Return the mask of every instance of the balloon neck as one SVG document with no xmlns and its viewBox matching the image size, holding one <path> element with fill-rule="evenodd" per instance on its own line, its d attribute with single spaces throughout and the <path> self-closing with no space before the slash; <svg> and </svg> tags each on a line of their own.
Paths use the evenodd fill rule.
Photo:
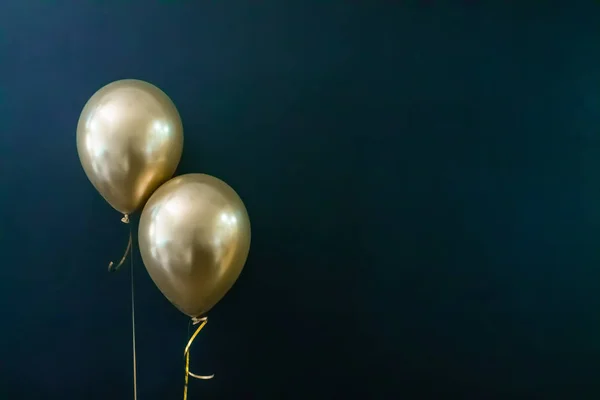
<svg viewBox="0 0 600 400">
<path fill-rule="evenodd" d="M 205 317 L 193 317 L 191 318 L 193 326 L 194 325 L 200 324 L 199 323 L 207 320 L 207 319 L 206 315 Z"/>
<path fill-rule="evenodd" d="M 128 214 L 124 214 L 124 215 L 121 220 L 123 223 L 128 224 L 130 222 L 129 217 L 129 215 Z"/>
</svg>

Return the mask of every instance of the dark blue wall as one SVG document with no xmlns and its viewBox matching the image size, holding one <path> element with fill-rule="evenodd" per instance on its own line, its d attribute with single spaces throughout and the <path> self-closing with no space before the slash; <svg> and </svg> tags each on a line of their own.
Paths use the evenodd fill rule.
<svg viewBox="0 0 600 400">
<path fill-rule="evenodd" d="M 101 86 L 119 78 L 139 78 L 155 83 L 172 96 L 184 120 L 186 141 L 179 173 L 206 172 L 228 181 L 245 200 L 253 223 L 253 244 L 246 270 L 232 291 L 211 313 L 211 321 L 193 347 L 192 368 L 197 373 L 217 373 L 213 382 L 192 381 L 191 399 L 329 399 L 363 395 L 367 398 L 548 398 L 550 392 L 572 400 L 600 394 L 600 117 L 600 7 L 592 5 L 506 2 L 493 8 L 478 2 L 431 2 L 269 1 L 80 1 L 4 0 L 0 8 L 0 399 L 131 399 L 129 273 L 107 274 L 106 265 L 122 253 L 127 230 L 86 179 L 75 152 L 75 128 L 83 103 Z M 155 289 L 136 254 L 140 399 L 175 399 L 181 397 L 187 322 Z"/>
</svg>

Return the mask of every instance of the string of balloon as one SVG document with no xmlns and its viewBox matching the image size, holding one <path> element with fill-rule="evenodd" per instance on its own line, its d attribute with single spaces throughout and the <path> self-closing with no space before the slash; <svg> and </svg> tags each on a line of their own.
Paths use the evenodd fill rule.
<svg viewBox="0 0 600 400">
<path fill-rule="evenodd" d="M 133 231 L 129 222 L 129 217 L 126 213 L 121 220 L 124 224 L 129 224 L 129 240 L 125 252 L 117 266 L 111 261 L 108 266 L 109 272 L 118 271 L 124 263 L 129 255 L 130 261 L 130 283 L 131 305 L 132 338 L 132 353 L 133 375 L 133 384 L 134 400 L 137 400 L 137 367 L 136 344 L 135 307 L 134 266 L 132 247 L 132 241 Z"/>
<path fill-rule="evenodd" d="M 129 239 L 124 255 L 116 266 L 111 261 L 109 271 L 119 271 L 128 256 L 130 257 L 133 388 L 134 400 L 138 394 L 138 376 L 137 372 L 134 268 L 133 251 L 133 229 L 130 223 L 130 215 L 141 210 L 136 242 L 145 268 L 158 290 L 197 327 L 184 349 L 184 386 L 183 399 L 187 400 L 189 377 L 202 380 L 212 379 L 214 375 L 198 375 L 190 372 L 191 345 L 207 323 L 207 314 L 231 289 L 245 266 L 251 243 L 251 227 L 247 209 L 237 192 L 220 178 L 201 173 L 190 173 L 173 177 L 183 153 L 183 124 L 174 102 L 157 86 L 140 80 L 126 79 L 109 83 L 93 94 L 84 106 L 77 124 L 77 151 L 84 171 L 92 185 L 111 207 L 123 215 L 122 222 L 129 225 Z"/>
<path fill-rule="evenodd" d="M 137 386 L 137 367 L 136 344 L 136 331 L 135 308 L 135 296 L 134 263 L 134 256 L 130 246 L 130 271 L 131 311 L 132 333 L 132 341 L 133 375 L 133 380 L 134 400 L 137 400 L 137 395 L 138 391 Z M 131 244 L 132 238 L 132 229 L 130 225 L 129 240 Z"/>
</svg>

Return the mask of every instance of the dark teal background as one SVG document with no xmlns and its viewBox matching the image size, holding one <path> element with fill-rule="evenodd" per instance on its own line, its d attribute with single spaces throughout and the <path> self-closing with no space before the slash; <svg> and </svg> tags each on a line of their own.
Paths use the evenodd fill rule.
<svg viewBox="0 0 600 400">
<path fill-rule="evenodd" d="M 217 374 L 213 381 L 192 381 L 189 399 L 408 399 L 582 399 L 600 396 L 600 8 L 596 2 L 286 1 L 97 1 L 3 0 L 0 7 L 0 399 L 132 399 L 129 273 L 107 274 L 107 261 L 118 259 L 126 243 L 127 229 L 89 183 L 77 159 L 74 132 L 83 103 L 100 87 L 118 78 L 148 79 L 169 94 L 179 108 L 185 127 L 185 147 L 178 173 L 201 172 L 215 175 L 231 184 L 246 202 L 253 225 L 253 243 L 247 266 L 236 286 L 210 314 L 210 323 L 192 348 L 192 371 Z M 181 398 L 187 322 L 155 289 L 136 254 L 137 319 L 140 400 Z"/>
</svg>

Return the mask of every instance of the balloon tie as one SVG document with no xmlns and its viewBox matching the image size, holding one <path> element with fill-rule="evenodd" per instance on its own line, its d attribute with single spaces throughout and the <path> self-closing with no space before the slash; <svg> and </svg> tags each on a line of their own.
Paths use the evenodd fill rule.
<svg viewBox="0 0 600 400">
<path fill-rule="evenodd" d="M 183 399 L 187 400 L 188 382 L 190 376 L 197 379 L 206 380 L 212 379 L 214 376 L 214 374 L 206 376 L 198 375 L 190 372 L 189 366 L 190 352 L 190 348 L 195 339 L 201 330 L 203 329 L 207 322 L 207 317 L 198 318 L 194 317 L 192 320 L 193 325 L 200 324 L 199 326 L 189 340 L 186 346 L 184 351 L 185 361 L 185 377 L 184 394 Z"/>
<path fill-rule="evenodd" d="M 111 261 L 108 266 L 108 271 L 111 272 L 115 272 L 119 270 L 124 263 L 127 257 L 130 253 L 131 252 L 132 240 L 132 236 L 131 229 L 130 227 L 130 231 L 128 244 L 124 253 L 118 265 L 114 267 L 114 263 L 115 262 Z M 124 214 L 123 219 L 122 217 L 121 221 L 126 224 L 129 224 L 130 222 L 128 214 Z"/>
</svg>

